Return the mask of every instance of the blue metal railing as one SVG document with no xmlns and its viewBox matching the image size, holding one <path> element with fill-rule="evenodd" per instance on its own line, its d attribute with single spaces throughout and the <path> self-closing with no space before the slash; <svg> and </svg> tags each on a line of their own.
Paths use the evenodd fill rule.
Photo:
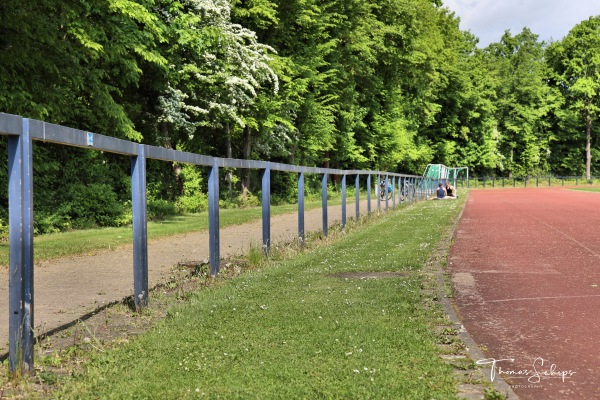
<svg viewBox="0 0 600 400">
<path fill-rule="evenodd" d="M 348 175 L 355 175 L 356 199 L 356 219 L 359 219 L 359 197 L 360 175 L 367 175 L 367 213 L 371 214 L 371 175 L 378 175 L 378 184 L 385 175 L 385 210 L 389 207 L 387 182 L 392 178 L 392 204 L 396 206 L 396 191 L 402 191 L 401 201 L 412 203 L 427 196 L 427 192 L 413 189 L 425 186 L 421 176 L 366 170 L 343 170 L 300 166 L 262 161 L 218 158 L 146 145 L 4 113 L 0 113 L 0 135 L 8 135 L 9 205 L 9 367 L 11 373 L 24 368 L 33 369 L 34 320 L 33 253 L 33 170 L 32 141 L 36 140 L 120 154 L 131 157 L 132 187 L 134 295 L 136 307 L 140 309 L 148 305 L 148 261 L 146 195 L 146 159 L 153 159 L 209 166 L 208 188 L 209 213 L 209 255 L 211 274 L 215 277 L 219 271 L 219 169 L 227 167 L 262 170 L 262 236 L 264 252 L 268 254 L 271 242 L 270 225 L 270 174 L 272 170 L 298 173 L 298 236 L 301 243 L 305 241 L 304 222 L 304 173 L 322 174 L 323 234 L 327 236 L 327 175 L 338 175 L 342 177 L 342 226 L 346 226 L 346 187 Z M 377 196 L 377 210 L 381 209 L 381 196 Z"/>
</svg>

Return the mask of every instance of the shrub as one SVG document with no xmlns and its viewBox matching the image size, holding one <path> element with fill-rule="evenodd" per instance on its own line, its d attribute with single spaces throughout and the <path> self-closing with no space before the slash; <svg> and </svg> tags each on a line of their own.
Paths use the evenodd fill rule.
<svg viewBox="0 0 600 400">
<path fill-rule="evenodd" d="M 160 219 L 177 214 L 177 209 L 174 203 L 163 199 L 149 198 L 147 202 L 147 215 L 148 219 Z"/>
<path fill-rule="evenodd" d="M 201 188 L 202 184 L 202 178 L 201 173 L 198 168 L 193 165 L 185 164 L 181 168 L 180 178 L 183 182 L 183 194 L 177 200 L 175 205 L 177 210 L 181 212 L 190 212 L 194 213 L 204 211 L 208 209 L 208 199 L 206 194 L 202 192 Z"/>
<path fill-rule="evenodd" d="M 77 228 L 95 226 L 114 226 L 118 225 L 118 220 L 123 214 L 125 210 L 124 205 L 119 202 L 116 194 L 108 184 L 92 184 L 86 185 L 78 183 L 73 185 L 69 188 L 68 195 L 69 201 L 64 204 L 59 211 L 59 215 L 68 216 L 73 223 L 73 227 Z"/>
<path fill-rule="evenodd" d="M 247 193 L 244 193 L 240 194 L 237 198 L 237 205 L 241 208 L 252 207 L 256 207 L 261 205 L 261 198 L 255 195 L 248 191 L 245 192 Z"/>
<path fill-rule="evenodd" d="M 175 206 L 178 212 L 184 212 L 195 213 L 207 210 L 208 208 L 208 198 L 202 194 L 196 197 L 188 196 L 181 196 L 176 202 Z"/>
<path fill-rule="evenodd" d="M 8 225 L 7 221 L 2 218 L 1 220 L 0 218 L 0 242 L 8 240 L 8 234 L 9 230 L 8 229 Z"/>
<path fill-rule="evenodd" d="M 66 230 L 72 228 L 72 224 L 69 217 L 65 215 L 58 213 L 50 213 L 42 211 L 34 211 L 34 234 L 44 234 L 55 233 Z"/>
</svg>

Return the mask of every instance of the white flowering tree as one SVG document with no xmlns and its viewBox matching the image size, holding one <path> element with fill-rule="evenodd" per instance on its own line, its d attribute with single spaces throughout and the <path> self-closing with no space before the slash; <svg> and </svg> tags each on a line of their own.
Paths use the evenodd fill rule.
<svg viewBox="0 0 600 400">
<path fill-rule="evenodd" d="M 258 131 L 255 117 L 257 104 L 263 104 L 266 98 L 272 98 L 277 94 L 279 82 L 277 76 L 269 64 L 276 53 L 270 46 L 259 43 L 254 32 L 232 22 L 229 0 L 185 0 L 178 2 L 165 0 L 158 6 L 165 28 L 167 40 L 163 47 L 164 55 L 170 62 L 168 69 L 161 71 L 162 79 L 148 83 L 155 87 L 156 105 L 154 112 L 158 128 L 156 142 L 168 148 L 176 148 L 234 157 L 240 156 L 249 158 L 252 138 Z M 240 143 L 239 151 L 234 155 L 232 143 Z M 232 176 L 230 170 L 227 176 L 231 188 Z"/>
<path fill-rule="evenodd" d="M 267 90 L 272 94 L 278 91 L 278 78 L 269 65 L 274 50 L 268 46 L 258 43 L 255 33 L 231 22 L 229 1 L 225 0 L 184 0 L 178 5 L 168 2 L 169 6 L 163 9 L 162 15 L 167 27 L 169 40 L 165 50 L 171 63 L 166 74 L 166 83 L 158 99 L 157 109 L 162 143 L 168 147 L 182 146 L 194 148 L 194 139 L 201 134 L 215 134 L 215 130 L 230 142 L 233 127 L 244 128 L 247 124 L 245 115 L 255 102 L 260 92 Z"/>
</svg>

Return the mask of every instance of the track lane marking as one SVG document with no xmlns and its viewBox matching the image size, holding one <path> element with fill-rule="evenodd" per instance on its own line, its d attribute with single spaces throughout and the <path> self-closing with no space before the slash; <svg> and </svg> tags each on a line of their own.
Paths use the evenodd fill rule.
<svg viewBox="0 0 600 400">
<path fill-rule="evenodd" d="M 600 259 L 600 253 L 597 252 L 588 247 L 584 244 L 579 241 L 575 238 L 558 229 L 541 219 L 526 213 L 521 210 L 514 205 L 505 201 L 505 203 L 512 206 L 518 212 L 545 225 L 549 228 L 559 233 L 559 234 L 575 243 L 596 257 Z"/>
<path fill-rule="evenodd" d="M 600 295 L 576 295 L 572 296 L 553 296 L 543 297 L 521 298 L 502 299 L 492 300 L 485 300 L 481 303 L 498 303 L 502 302 L 521 301 L 544 300 L 553 300 L 568 299 L 583 298 L 587 298 L 600 297 Z"/>
</svg>

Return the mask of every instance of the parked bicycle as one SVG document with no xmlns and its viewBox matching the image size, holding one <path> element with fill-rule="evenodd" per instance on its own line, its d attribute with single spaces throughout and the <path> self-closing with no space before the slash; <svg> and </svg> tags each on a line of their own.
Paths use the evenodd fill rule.
<svg viewBox="0 0 600 400">
<path fill-rule="evenodd" d="M 387 200 L 391 199 L 393 190 L 392 184 L 388 181 L 387 186 L 387 193 L 386 190 L 386 179 L 382 180 L 381 181 L 379 185 L 379 196 L 380 200 Z M 386 192 L 387 194 L 387 199 L 386 196 Z"/>
<path fill-rule="evenodd" d="M 399 188 L 400 196 L 400 201 L 404 201 L 406 199 L 410 199 L 415 197 L 416 193 L 416 188 L 414 184 L 408 181 L 405 181 L 400 184 L 400 190 Z"/>
<path fill-rule="evenodd" d="M 399 184 L 399 186 L 395 192 L 396 194 L 396 198 L 400 203 L 406 199 L 404 198 L 413 198 L 416 194 L 416 186 L 408 181 L 404 181 Z M 382 179 L 377 188 L 376 188 L 378 193 L 379 199 L 383 201 L 391 199 L 393 194 L 394 189 L 392 184 L 388 180 L 386 193 L 386 180 Z"/>
</svg>

